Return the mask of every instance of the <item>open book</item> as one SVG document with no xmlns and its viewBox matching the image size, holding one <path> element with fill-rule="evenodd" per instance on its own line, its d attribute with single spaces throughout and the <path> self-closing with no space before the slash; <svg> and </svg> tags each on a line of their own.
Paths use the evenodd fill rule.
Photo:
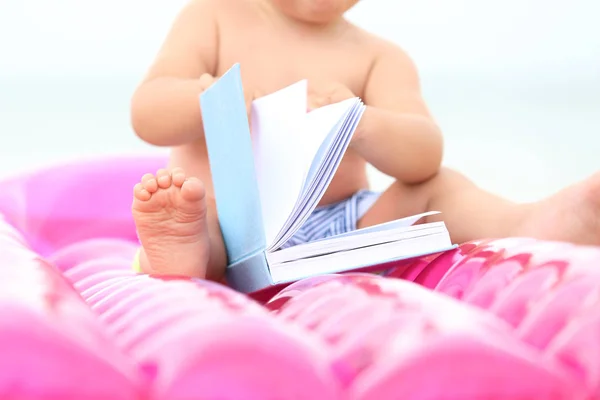
<svg viewBox="0 0 600 400">
<path fill-rule="evenodd" d="M 302 81 L 253 102 L 251 113 L 251 138 L 239 67 L 237 63 L 199 97 L 219 220 L 228 256 L 227 281 L 233 288 L 245 292 L 253 292 L 275 284 L 287 283 L 318 274 L 342 272 L 443 251 L 454 247 L 443 222 L 414 225 L 419 219 L 437 212 L 426 213 L 297 246 L 280 249 L 306 221 L 318 204 L 337 170 L 365 108 L 358 97 L 307 112 L 307 81 Z"/>
</svg>

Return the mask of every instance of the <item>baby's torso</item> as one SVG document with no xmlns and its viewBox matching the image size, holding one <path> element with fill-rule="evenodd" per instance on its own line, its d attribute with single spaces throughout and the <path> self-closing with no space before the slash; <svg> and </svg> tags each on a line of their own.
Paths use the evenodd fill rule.
<svg viewBox="0 0 600 400">
<path fill-rule="evenodd" d="M 367 43 L 367 37 L 357 29 L 351 26 L 338 34 L 324 37 L 309 36 L 289 27 L 279 20 L 275 21 L 268 18 L 265 14 L 253 7 L 253 3 L 242 0 L 224 0 L 223 3 L 234 3 L 241 5 L 239 9 L 232 7 L 220 15 L 219 26 L 219 55 L 216 75 L 220 76 L 235 63 L 240 62 L 244 86 L 244 90 L 250 93 L 258 92 L 265 95 L 303 79 L 319 81 L 339 82 L 351 89 L 356 95 L 362 97 L 365 83 L 374 57 Z M 365 161 L 349 148 L 321 204 L 327 204 L 341 200 L 368 186 Z M 172 165 L 178 165 L 207 182 L 207 190 L 212 191 L 205 147 L 203 141 L 172 150 Z"/>
</svg>

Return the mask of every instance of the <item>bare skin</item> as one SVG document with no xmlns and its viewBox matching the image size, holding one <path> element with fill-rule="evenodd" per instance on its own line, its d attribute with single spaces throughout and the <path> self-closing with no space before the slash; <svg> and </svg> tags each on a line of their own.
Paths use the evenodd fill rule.
<svg viewBox="0 0 600 400">
<path fill-rule="evenodd" d="M 143 248 L 140 257 L 142 271 L 151 273 L 184 275 L 221 280 L 226 263 L 225 249 L 219 228 L 198 100 L 199 94 L 236 62 L 240 62 L 248 103 L 260 93 L 268 94 L 302 79 L 309 79 L 309 107 L 317 107 L 355 96 L 361 97 L 368 107 L 337 173 L 321 202 L 327 204 L 342 200 L 368 186 L 366 163 L 397 179 L 359 222 L 359 228 L 430 210 L 440 210 L 455 243 L 485 237 L 526 236 L 586 244 L 600 244 L 600 173 L 538 203 L 515 204 L 480 189 L 460 174 L 440 167 L 443 147 L 441 133 L 422 99 L 417 71 L 410 59 L 401 49 L 350 24 L 342 16 L 358 0 L 192 0 L 178 16 L 154 63 L 132 98 L 132 124 L 138 136 L 149 143 L 172 148 L 168 169 L 144 176 L 134 190 L 133 213 Z"/>
</svg>

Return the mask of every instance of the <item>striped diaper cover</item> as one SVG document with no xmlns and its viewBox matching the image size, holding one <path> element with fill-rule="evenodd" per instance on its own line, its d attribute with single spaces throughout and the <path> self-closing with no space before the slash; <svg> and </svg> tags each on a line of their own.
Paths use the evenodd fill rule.
<svg viewBox="0 0 600 400">
<path fill-rule="evenodd" d="M 285 248 L 322 239 L 352 231 L 357 228 L 357 223 L 371 207 L 379 197 L 381 193 L 362 189 L 349 198 L 333 204 L 324 206 L 317 207 L 301 227 L 281 248 Z"/>
</svg>

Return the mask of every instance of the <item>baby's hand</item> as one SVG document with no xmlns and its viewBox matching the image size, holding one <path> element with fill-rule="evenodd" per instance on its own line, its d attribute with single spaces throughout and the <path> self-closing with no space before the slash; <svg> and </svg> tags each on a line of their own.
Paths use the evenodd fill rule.
<svg viewBox="0 0 600 400">
<path fill-rule="evenodd" d="M 244 89 L 244 93 L 245 97 L 248 120 L 251 126 L 251 112 L 252 102 L 258 98 L 262 97 L 262 92 L 261 92 L 257 90 L 251 91 L 247 89 Z"/>
<path fill-rule="evenodd" d="M 307 107 L 309 111 L 328 105 L 340 102 L 347 99 L 355 97 L 354 93 L 344 85 L 336 82 L 325 82 L 309 81 L 308 88 L 308 102 Z"/>
<path fill-rule="evenodd" d="M 210 87 L 216 80 L 211 74 L 205 73 L 201 75 L 199 79 L 200 85 L 201 90 L 204 91 Z"/>
<path fill-rule="evenodd" d="M 251 113 L 251 109 L 252 101 L 257 98 L 261 96 L 259 92 L 255 91 L 253 92 L 249 92 L 244 89 L 246 108 L 248 116 L 248 120 L 250 120 Z M 209 88 L 217 79 L 211 74 L 205 73 L 200 76 L 199 80 L 201 89 L 203 91 Z"/>
</svg>

